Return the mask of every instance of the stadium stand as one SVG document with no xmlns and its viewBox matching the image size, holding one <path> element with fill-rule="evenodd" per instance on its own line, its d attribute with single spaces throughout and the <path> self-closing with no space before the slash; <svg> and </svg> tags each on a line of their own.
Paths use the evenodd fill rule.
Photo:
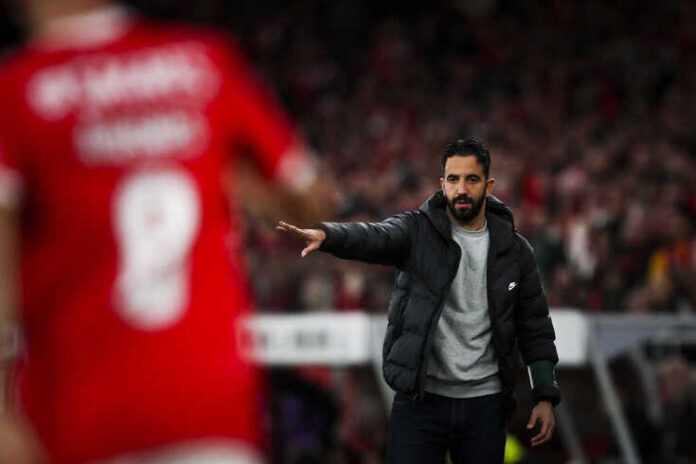
<svg viewBox="0 0 696 464">
<path fill-rule="evenodd" d="M 132 1 L 135 5 L 156 14 L 211 22 L 238 32 L 249 54 L 280 95 L 317 151 L 340 176 L 343 202 L 340 220 L 375 220 L 401 210 L 417 207 L 437 186 L 438 172 L 432 169 L 444 143 L 459 134 L 481 138 L 491 146 L 493 175 L 499 179 L 497 194 L 514 209 L 518 228 L 533 241 L 551 306 L 572 307 L 596 315 L 693 317 L 696 310 L 696 131 L 696 3 L 686 0 L 644 1 L 526 1 L 495 0 L 434 2 L 303 1 L 233 2 L 206 0 L 179 3 Z M 271 403 L 275 420 L 274 462 L 292 464 L 322 462 L 374 464 L 382 461 L 386 426 L 379 384 L 369 368 L 316 367 L 275 370 Z M 297 260 L 297 247 L 250 214 L 246 238 L 258 307 L 266 313 L 364 310 L 380 314 L 386 306 L 393 275 L 390 270 L 317 257 Z M 696 457 L 692 438 L 696 416 L 696 340 L 675 343 L 664 337 L 610 364 L 614 378 L 652 376 L 656 391 L 646 393 L 629 381 L 618 386 L 619 396 L 642 462 L 685 462 Z M 561 371 L 561 380 L 588 459 L 609 463 L 618 446 L 601 406 L 601 393 L 587 368 Z M 557 439 L 543 451 L 525 454 L 526 463 L 560 462 L 568 455 Z M 2 44 L 10 44 L 21 31 L 3 27 Z M 306 405 L 319 401 L 327 405 L 323 416 Z M 643 405 L 650 395 L 657 400 L 651 414 Z M 519 417 L 510 424 L 514 434 L 521 430 Z"/>
</svg>

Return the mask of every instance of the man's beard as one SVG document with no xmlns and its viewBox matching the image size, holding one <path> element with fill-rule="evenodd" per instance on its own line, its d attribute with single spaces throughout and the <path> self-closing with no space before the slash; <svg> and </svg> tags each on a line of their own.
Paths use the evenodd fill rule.
<svg viewBox="0 0 696 464">
<path fill-rule="evenodd" d="M 450 200 L 448 198 L 447 205 L 449 210 L 453 217 L 459 221 L 467 223 L 473 220 L 479 213 L 483 205 L 485 197 L 485 194 L 477 199 L 473 199 L 465 195 L 460 195 Z M 471 206 L 468 209 L 456 208 L 455 202 L 461 200 L 468 202 Z"/>
</svg>

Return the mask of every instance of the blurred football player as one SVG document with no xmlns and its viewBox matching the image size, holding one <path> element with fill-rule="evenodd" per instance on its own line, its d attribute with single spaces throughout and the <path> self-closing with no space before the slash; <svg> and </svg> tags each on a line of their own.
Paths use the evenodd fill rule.
<svg viewBox="0 0 696 464">
<path fill-rule="evenodd" d="M 285 188 L 277 206 L 300 207 L 302 213 L 321 217 L 330 186 L 291 125 L 234 45 L 212 31 L 140 18 L 128 10 L 104 0 L 31 0 L 26 3 L 31 33 L 25 46 L 5 61 L 0 78 L 0 342 L 3 379 L 12 366 L 20 328 L 25 337 L 21 368 L 4 387 L 6 398 L 16 383 L 19 395 L 0 412 L 0 460 L 1 464 L 106 462 L 260 463 L 259 413 L 256 408 L 257 378 L 254 366 L 239 353 L 237 326 L 250 302 L 237 239 L 240 219 L 226 197 L 228 164 L 247 153 L 272 185 Z"/>
</svg>

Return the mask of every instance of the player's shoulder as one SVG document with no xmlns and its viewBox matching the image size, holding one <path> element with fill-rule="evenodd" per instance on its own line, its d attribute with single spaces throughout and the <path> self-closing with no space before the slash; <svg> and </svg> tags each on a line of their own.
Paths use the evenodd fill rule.
<svg viewBox="0 0 696 464">
<path fill-rule="evenodd" d="M 147 36 L 151 41 L 166 43 L 178 42 L 187 43 L 194 43 L 207 49 L 213 53 L 218 53 L 229 54 L 231 50 L 236 52 L 239 48 L 238 40 L 230 33 L 211 26 L 204 26 L 182 21 L 170 20 L 164 20 L 148 18 L 141 20 L 139 27 L 139 33 L 143 36 Z"/>
</svg>

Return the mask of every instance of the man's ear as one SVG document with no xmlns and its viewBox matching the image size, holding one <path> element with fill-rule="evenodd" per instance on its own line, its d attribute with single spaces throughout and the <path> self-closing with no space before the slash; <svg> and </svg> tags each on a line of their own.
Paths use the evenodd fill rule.
<svg viewBox="0 0 696 464">
<path fill-rule="evenodd" d="M 491 194 L 494 188 L 496 182 L 494 178 L 490 178 L 487 180 L 486 191 L 486 196 Z"/>
<path fill-rule="evenodd" d="M 445 181 L 443 177 L 441 177 L 440 180 L 440 184 L 442 192 L 445 193 Z"/>
</svg>

